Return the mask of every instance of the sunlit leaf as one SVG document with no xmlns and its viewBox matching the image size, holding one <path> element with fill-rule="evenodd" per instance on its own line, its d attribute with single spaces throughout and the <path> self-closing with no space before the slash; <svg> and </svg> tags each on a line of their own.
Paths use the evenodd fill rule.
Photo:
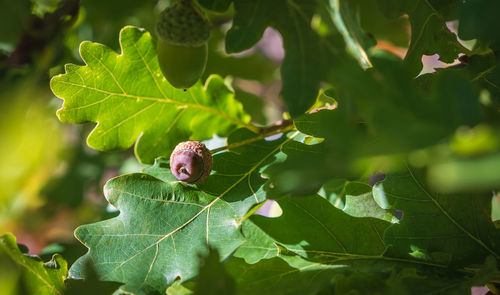
<svg viewBox="0 0 500 295">
<path fill-rule="evenodd" d="M 154 166 L 145 170 L 146 174 L 128 174 L 110 180 L 105 187 L 105 195 L 110 204 L 121 212 L 117 217 L 97 223 L 81 226 L 76 231 L 75 236 L 91 250 L 73 265 L 70 271 L 71 276 L 78 278 L 82 276 L 82 264 L 88 260 L 92 260 L 100 279 L 126 283 L 122 290 L 139 293 L 154 290 L 162 292 L 178 278 L 183 282 L 194 277 L 198 270 L 198 254 L 205 254 L 210 246 L 218 250 L 222 259 L 226 259 L 244 240 L 240 230 L 241 219 L 251 207 L 265 199 L 265 194 L 261 187 L 266 180 L 260 177 L 259 170 L 273 161 L 282 144 L 290 139 L 284 137 L 274 141 L 265 141 L 244 129 L 237 132 L 230 137 L 230 144 L 242 141 L 254 140 L 253 144 L 233 148 L 229 151 L 214 156 L 213 174 L 198 188 L 177 181 L 171 174 L 167 161 L 159 159 Z"/>
<path fill-rule="evenodd" d="M 209 76 L 205 85 L 197 84 L 186 91 L 172 87 L 163 76 L 159 68 L 155 46 L 150 34 L 136 27 L 124 27 L 120 33 L 121 55 L 106 46 L 90 42 L 83 42 L 80 47 L 80 53 L 87 66 L 66 65 L 66 74 L 54 77 L 51 81 L 52 92 L 66 101 L 57 113 L 61 121 L 73 123 L 98 122 L 97 126 L 88 137 L 87 141 L 90 147 L 101 150 L 125 149 L 136 142 L 135 149 L 136 155 L 141 162 L 150 163 L 158 156 L 168 156 L 178 142 L 190 139 L 209 139 L 215 134 L 225 136 L 237 126 L 245 126 L 256 132 L 257 128 L 247 124 L 250 118 L 243 112 L 241 104 L 234 99 L 233 93 L 219 76 Z"/>
</svg>

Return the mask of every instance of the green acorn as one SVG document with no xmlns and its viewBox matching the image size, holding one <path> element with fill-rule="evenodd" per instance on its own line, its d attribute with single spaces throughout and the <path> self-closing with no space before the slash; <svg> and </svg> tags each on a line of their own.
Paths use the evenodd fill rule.
<svg viewBox="0 0 500 295">
<path fill-rule="evenodd" d="M 166 78 L 174 87 L 184 89 L 188 88 L 195 84 L 200 78 L 204 71 L 206 65 L 208 52 L 207 42 L 210 34 L 210 27 L 206 18 L 200 9 L 196 7 L 192 0 L 177 0 L 171 6 L 166 8 L 160 15 L 156 27 L 158 38 L 158 57 L 161 70 Z"/>
</svg>

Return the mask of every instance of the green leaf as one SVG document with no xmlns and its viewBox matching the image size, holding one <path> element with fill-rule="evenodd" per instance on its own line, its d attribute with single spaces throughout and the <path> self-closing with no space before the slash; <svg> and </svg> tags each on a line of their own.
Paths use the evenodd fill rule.
<svg viewBox="0 0 500 295">
<path fill-rule="evenodd" d="M 386 247 L 382 239 L 383 234 L 389 223 L 380 220 L 369 218 L 356 218 L 348 215 L 335 207 L 325 199 L 316 195 L 302 198 L 285 197 L 277 201 L 284 213 L 279 217 L 270 219 L 262 216 L 252 216 L 250 219 L 267 234 L 288 250 L 314 261 L 323 261 L 327 260 L 331 263 L 337 261 L 342 264 L 344 259 L 371 256 L 377 257 L 382 255 Z"/>
<path fill-rule="evenodd" d="M 421 60 L 423 55 L 430 55 L 439 54 L 440 60 L 446 63 L 451 63 L 457 58 L 459 53 L 468 53 L 468 50 L 459 43 L 455 34 L 450 31 L 446 25 L 445 20 L 438 10 L 427 0 L 411 0 L 405 1 L 383 0 L 379 0 L 379 5 L 387 17 L 398 17 L 404 13 L 408 15 L 411 26 L 411 39 L 408 51 L 405 57 L 405 61 L 414 76 L 418 75 L 422 68 L 422 64 Z"/>
<path fill-rule="evenodd" d="M 365 69 L 372 66 L 365 50 L 366 50 L 375 45 L 376 41 L 372 37 L 365 33 L 361 27 L 359 22 L 355 17 L 356 14 L 354 4 L 347 1 L 329 0 L 329 12 L 333 21 L 337 29 L 343 36 L 348 50 L 359 62 Z"/>
<path fill-rule="evenodd" d="M 194 282 L 190 284 L 193 287 L 191 288 L 187 287 L 184 285 L 180 284 L 180 282 L 181 281 L 177 280 L 171 286 L 167 288 L 166 293 L 168 295 L 193 295 L 194 293 L 193 289 L 195 288 L 195 284 Z"/>
<path fill-rule="evenodd" d="M 335 290 L 342 294 L 347 287 L 362 293 L 370 286 L 372 294 L 424 294 L 438 290 L 437 294 L 470 294 L 470 286 L 483 285 L 492 280 L 497 280 L 500 274 L 497 268 L 495 258 L 490 255 L 478 257 L 473 249 L 463 253 L 464 257 L 475 258 L 468 267 L 456 269 L 449 266 L 448 261 L 427 259 L 423 257 L 412 257 L 407 253 L 402 257 L 395 255 L 394 248 L 405 249 L 401 244 L 392 243 L 390 251 L 385 251 L 387 246 L 393 241 L 389 230 L 393 228 L 403 228 L 407 226 L 396 224 L 389 227 L 389 223 L 369 218 L 357 218 L 349 216 L 318 195 L 301 198 L 283 198 L 278 201 L 283 211 L 283 216 L 271 219 L 259 216 L 252 216 L 250 220 L 276 242 L 281 247 L 280 256 L 269 259 L 264 259 L 252 265 L 247 265 L 236 259 L 228 260 L 228 268 L 237 280 L 237 289 L 250 290 L 268 289 L 262 293 L 284 294 L 304 285 L 308 286 L 311 279 L 318 285 L 335 283 Z M 289 256 L 291 251 L 303 258 L 293 257 L 297 265 L 290 264 Z M 422 223 L 420 228 L 426 224 L 440 222 L 428 217 L 426 223 Z M 431 253 L 434 258 L 447 256 L 439 253 Z M 314 280 L 308 272 L 323 269 L 320 273 L 313 273 Z M 433 232 L 428 228 L 422 228 L 421 232 Z M 418 223 L 422 220 L 414 221 L 415 226 L 412 230 L 416 230 Z M 440 243 L 431 239 L 426 239 L 431 243 Z M 481 230 L 482 224 L 478 224 L 477 230 Z"/>
<path fill-rule="evenodd" d="M 493 54 L 487 54 L 485 55 L 474 55 L 469 57 L 467 66 L 453 70 L 462 72 L 468 74 L 471 80 L 473 81 L 483 89 L 487 90 L 492 99 L 495 104 L 490 101 L 490 102 L 485 103 L 493 109 L 493 116 L 496 116 L 498 112 L 496 108 L 500 103 L 500 67 L 498 66 L 500 63 L 500 56 Z"/>
<path fill-rule="evenodd" d="M 421 267 L 417 267 L 396 262 L 376 263 L 372 261 L 360 261 L 354 265 L 331 265 L 311 262 L 295 256 L 283 256 L 267 260 L 263 260 L 256 264 L 248 265 L 241 259 L 232 258 L 227 262 L 226 267 L 237 283 L 237 294 L 287 294 L 371 294 L 390 295 L 412 294 L 416 295 L 425 294 L 452 294 L 469 295 L 471 286 L 483 286 L 492 280 L 497 279 L 499 274 L 494 258 L 488 259 L 486 263 L 480 267 L 476 273 L 465 273 Z"/>
<path fill-rule="evenodd" d="M 387 41 L 396 46 L 403 47 L 407 47 L 410 39 L 410 33 L 408 29 L 409 25 L 408 19 L 404 17 L 400 17 L 395 19 L 389 19 L 384 16 L 380 8 L 377 4 L 377 0 L 354 0 L 348 2 L 353 7 L 355 12 L 364 31 L 374 36 L 378 40 L 383 41 Z"/>
<path fill-rule="evenodd" d="M 231 295 L 235 293 L 235 284 L 232 278 L 227 274 L 225 269 L 223 265 L 220 261 L 219 253 L 215 250 L 211 250 L 208 255 L 208 256 L 204 258 L 202 265 L 200 269 L 197 281 L 196 289 L 194 294 L 199 295 Z"/>
<path fill-rule="evenodd" d="M 111 294 L 118 289 L 121 284 L 114 282 L 107 282 L 99 281 L 95 270 L 90 261 L 86 261 L 86 263 L 83 267 L 85 274 L 85 280 L 78 280 L 70 279 L 66 280 L 67 288 L 65 294 L 70 295 L 84 295 L 88 294 L 99 295 L 107 295 Z"/>
<path fill-rule="evenodd" d="M 54 77 L 51 81 L 51 88 L 55 95 L 65 100 L 58 114 L 61 121 L 73 123 L 94 122 L 99 123 L 89 136 L 87 142 L 90 147 L 104 151 L 127 148 L 137 141 L 135 148 L 136 157 L 142 162 L 151 163 L 157 156 L 168 156 L 178 142 L 193 139 L 199 140 L 211 138 L 215 134 L 226 136 L 237 126 L 243 126 L 257 132 L 257 128 L 247 124 L 250 119 L 243 111 L 240 103 L 234 100 L 233 93 L 220 77 L 212 76 L 207 79 L 205 86 L 198 84 L 185 91 L 172 87 L 162 75 L 158 64 L 155 46 L 150 34 L 140 29 L 131 26 L 121 29 L 120 42 L 122 53 L 118 54 L 109 48 L 97 43 L 83 42 L 80 47 L 80 53 L 87 66 L 66 65 L 66 74 Z"/>
<path fill-rule="evenodd" d="M 266 27 L 273 27 L 279 31 L 283 39 L 284 48 L 286 53 L 281 69 L 283 84 L 281 93 L 289 111 L 292 116 L 297 116 L 302 114 L 314 104 L 319 88 L 319 84 L 324 70 L 322 66 L 322 51 L 318 34 L 310 27 L 311 20 L 316 8 L 316 1 L 304 1 L 298 2 L 282 0 L 272 1 L 256 1 L 234 0 L 235 15 L 232 28 L 228 31 L 226 41 L 226 49 L 228 53 L 240 52 L 253 46 L 261 38 Z"/>
<path fill-rule="evenodd" d="M 234 257 L 238 257 L 244 259 L 246 263 L 251 264 L 256 263 L 262 259 L 269 259 L 277 256 L 281 253 L 279 247 L 272 238 L 263 231 L 250 220 L 245 220 L 242 225 L 242 232 L 245 238 L 244 242 L 237 250 L 234 254 Z"/>
<path fill-rule="evenodd" d="M 284 256 L 265 260 L 253 265 L 246 264 L 243 259 L 236 258 L 232 258 L 226 263 L 226 268 L 231 276 L 235 279 L 237 286 L 237 290 L 236 294 L 243 295 L 260 294 L 279 295 L 277 294 L 299 295 L 315 294 L 330 283 L 332 272 L 336 267 L 334 266 L 311 262 L 305 260 L 295 256 Z"/>
<path fill-rule="evenodd" d="M 336 179 L 326 183 L 322 188 L 318 194 L 325 198 L 336 207 L 348 214 L 355 217 L 371 217 L 397 224 L 398 220 L 390 210 L 382 209 L 375 201 L 372 194 L 372 187 L 366 183 L 355 181 L 349 181 L 341 179 Z"/>
<path fill-rule="evenodd" d="M 366 71 L 359 69 L 336 73 L 334 79 L 338 92 L 336 99 L 340 105 L 334 110 L 324 110 L 295 119 L 294 123 L 298 130 L 308 135 L 324 138 L 324 142 L 314 145 L 309 145 L 294 141 L 285 145 L 282 150 L 287 156 L 286 161 L 274 165 L 264 172 L 271 180 L 272 187 L 269 191 L 281 196 L 290 193 L 297 195 L 315 194 L 324 183 L 334 178 L 358 179 L 368 169 L 369 157 L 384 155 L 393 155 L 427 147 L 440 142 L 454 132 L 457 127 L 464 125 L 473 126 L 481 120 L 481 111 L 477 91 L 465 74 L 455 71 L 448 71 L 428 76 L 427 82 L 415 81 L 401 62 L 396 60 L 373 58 L 374 67 Z"/>
<path fill-rule="evenodd" d="M 6 43 L 4 44 L 0 44 L 0 49 L 13 50 L 15 46 L 20 40 L 21 35 L 28 26 L 28 21 L 31 15 L 30 2 L 29 0 L 20 0 L 15 2 L 7 1 L 2 1 L 2 8 L 0 11 L 0 43 Z"/>
<path fill-rule="evenodd" d="M 198 0 L 199 4 L 203 6 L 204 8 L 215 11 L 219 12 L 223 12 L 227 10 L 232 2 L 232 0 Z"/>
<path fill-rule="evenodd" d="M 11 233 L 8 233 L 0 235 L 0 254 L 3 254 L 7 256 L 21 269 L 23 276 L 23 282 L 27 292 L 30 294 L 45 294 L 49 295 L 56 294 L 63 294 L 65 289 L 64 281 L 67 275 L 67 263 L 60 255 L 56 254 L 53 256 L 51 261 L 45 263 L 36 256 L 32 256 L 27 254 L 23 254 L 19 249 L 16 243 L 16 238 Z"/>
<path fill-rule="evenodd" d="M 209 246 L 218 250 L 222 259 L 226 258 L 244 241 L 240 231 L 242 219 L 251 207 L 265 199 L 265 193 L 261 188 L 265 181 L 260 175 L 259 171 L 273 161 L 282 144 L 290 140 L 284 137 L 274 141 L 267 141 L 242 128 L 229 138 L 229 144 L 235 146 L 228 152 L 218 154 L 213 157 L 213 173 L 199 188 L 179 182 L 171 174 L 167 161 L 159 159 L 154 166 L 145 170 L 145 174 L 128 174 L 109 180 L 104 189 L 107 201 L 121 212 L 117 217 L 97 223 L 79 227 L 75 233 L 76 237 L 91 250 L 73 265 L 70 271 L 71 276 L 78 278 L 82 276 L 82 265 L 88 260 L 92 260 L 100 279 L 116 281 L 125 283 L 121 290 L 142 294 L 154 290 L 162 292 L 178 278 L 183 282 L 197 275 L 198 265 L 197 255 L 206 253 Z M 238 146 L 237 142 L 242 142 L 251 143 Z"/>
<path fill-rule="evenodd" d="M 477 193 L 448 195 L 438 191 L 430 190 L 422 176 L 422 171 L 414 171 L 408 167 L 408 172 L 396 175 L 388 175 L 386 179 L 374 186 L 373 193 L 379 205 L 384 208 L 394 208 L 403 211 L 403 218 L 401 222 L 388 228 L 384 235 L 384 240 L 392 246 L 390 255 L 401 257 L 408 257 L 409 253 L 423 251 L 428 254 L 428 259 L 440 262 L 451 263 L 456 266 L 461 266 L 483 261 L 488 255 L 500 259 L 500 232 L 491 221 L 491 194 L 481 194 Z"/>
<path fill-rule="evenodd" d="M 500 22 L 498 18 L 498 12 L 500 9 L 500 3 L 495 0 L 476 0 L 474 1 L 466 1 L 462 7 L 460 13 L 458 34 L 463 40 L 475 39 L 479 39 L 489 44 L 494 51 L 500 49 L 500 38 L 497 33 L 500 29 Z"/>
</svg>

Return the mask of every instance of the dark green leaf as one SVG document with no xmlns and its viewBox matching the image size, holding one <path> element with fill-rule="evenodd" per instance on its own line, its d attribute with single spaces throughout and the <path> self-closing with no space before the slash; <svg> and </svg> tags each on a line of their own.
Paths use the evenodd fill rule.
<svg viewBox="0 0 500 295">
<path fill-rule="evenodd" d="M 353 0 L 348 3 L 353 6 L 354 10 L 357 14 L 363 30 L 372 35 L 379 41 L 387 41 L 396 46 L 403 47 L 407 47 L 410 39 L 409 29 L 409 22 L 407 18 L 403 17 L 392 19 L 386 18 L 377 4 L 377 0 Z"/>
<path fill-rule="evenodd" d="M 476 0 L 472 1 L 466 1 L 462 7 L 460 13 L 459 24 L 459 29 L 458 33 L 460 37 L 465 40 L 474 39 L 479 39 L 488 43 L 489 43 L 493 50 L 500 50 L 500 38 L 498 33 L 500 30 L 500 21 L 498 17 L 498 11 L 500 11 L 500 3 L 495 0 Z"/>
<path fill-rule="evenodd" d="M 223 12 L 227 10 L 232 2 L 232 0 L 198 0 L 199 4 L 206 8 L 207 9 L 219 12 Z"/>
<path fill-rule="evenodd" d="M 30 0 L 26 0 L 10 1 L 6 0 L 2 2 L 2 9 L 0 9 L 0 43 L 6 43 L 10 48 L 2 48 L 5 49 L 12 50 L 15 46 L 19 40 L 21 35 L 28 25 L 28 21 L 31 14 L 30 4 Z"/>
<path fill-rule="evenodd" d="M 65 294 L 68 295 L 85 295 L 89 294 L 98 295 L 107 295 L 111 294 L 118 289 L 121 284 L 113 282 L 105 282 L 99 281 L 95 270 L 90 261 L 87 261 L 85 265 L 83 266 L 85 274 L 85 280 L 80 280 L 68 279 L 66 282 L 67 288 Z"/>
<path fill-rule="evenodd" d="M 500 259 L 500 231 L 496 229 L 491 220 L 491 194 L 481 194 L 477 193 L 448 195 L 438 191 L 430 190 L 426 184 L 421 171 L 414 171 L 408 168 L 408 173 L 387 176 L 386 180 L 375 185 L 373 191 L 378 204 L 384 208 L 394 208 L 403 211 L 403 218 L 401 222 L 388 228 L 384 235 L 385 242 L 392 245 L 391 254 L 398 257 L 408 257 L 410 252 L 417 256 L 422 252 L 427 260 L 439 262 L 451 263 L 456 266 L 461 266 L 481 262 L 489 255 Z"/>
<path fill-rule="evenodd" d="M 261 38 L 266 27 L 275 27 L 283 37 L 284 48 L 286 52 L 281 71 L 283 83 L 282 94 L 291 116 L 297 116 L 302 114 L 313 105 L 318 92 L 319 84 L 322 74 L 322 64 L 320 42 L 317 33 L 311 28 L 310 23 L 316 8 L 316 1 L 308 1 L 296 2 L 283 0 L 271 1 L 260 1 L 236 0 L 234 4 L 235 10 L 233 25 L 227 34 L 226 43 L 226 49 L 228 53 L 240 52 L 253 46 Z"/>
<path fill-rule="evenodd" d="M 268 219 L 254 215 L 251 220 L 280 246 L 281 251 L 278 257 L 262 260 L 252 265 L 245 264 L 242 260 L 231 258 L 226 266 L 236 280 L 238 289 L 243 295 L 255 290 L 264 294 L 316 294 L 319 288 L 326 287 L 325 294 L 332 294 L 336 292 L 343 294 L 349 290 L 354 294 L 364 294 L 369 290 L 371 294 L 425 294 L 435 292 L 439 294 L 470 294 L 470 286 L 481 285 L 498 277 L 499 273 L 494 259 L 490 256 L 483 265 L 475 265 L 471 268 L 458 270 L 451 269 L 445 264 L 422 260 L 413 259 L 408 255 L 404 258 L 391 256 L 392 252 L 384 252 L 385 243 L 377 232 L 382 232 L 389 224 L 373 219 L 352 217 L 335 208 L 325 200 L 317 196 L 302 198 L 284 198 L 279 201 L 284 213 L 280 218 Z M 294 252 L 303 258 L 290 256 L 290 252 Z"/>
<path fill-rule="evenodd" d="M 371 66 L 371 64 L 365 51 L 376 44 L 376 41 L 369 35 L 365 33 L 361 27 L 359 22 L 356 18 L 356 12 L 354 4 L 347 1 L 329 0 L 329 11 L 334 24 L 336 28 L 344 38 L 347 47 L 350 53 L 359 61 L 361 65 L 367 68 Z"/>
<path fill-rule="evenodd" d="M 407 54 L 406 53 L 405 61 L 414 76 L 418 75 L 422 68 L 422 64 L 421 60 L 423 55 L 430 55 L 439 54 L 440 60 L 446 63 L 451 63 L 457 58 L 459 53 L 466 53 L 469 51 L 459 43 L 455 34 L 450 31 L 446 25 L 445 20 L 438 10 L 427 0 L 411 0 L 407 1 L 379 0 L 379 5 L 387 16 L 392 17 L 398 17 L 405 12 L 409 17 L 411 28 L 411 39 Z"/>
<path fill-rule="evenodd" d="M 308 197 L 298 198 L 287 197 L 277 201 L 284 213 L 279 217 L 270 219 L 265 217 L 257 216 L 252 216 L 251 220 L 267 234 L 287 249 L 311 260 L 323 261 L 327 260 L 331 263 L 337 260 L 339 265 L 345 260 L 353 259 L 370 256 L 381 256 L 385 250 L 385 245 L 382 239 L 383 234 L 389 223 L 380 220 L 369 218 L 356 218 L 348 215 L 335 207 L 325 199 L 317 195 Z"/>
<path fill-rule="evenodd" d="M 277 295 L 281 294 L 294 295 L 302 295 L 315 294 L 330 283 L 331 273 L 336 268 L 334 266 L 310 262 L 294 256 L 284 256 L 284 257 L 268 259 L 252 265 L 246 264 L 243 259 L 236 258 L 232 258 L 227 262 L 226 267 L 230 275 L 235 279 L 237 286 L 237 293 L 242 295 L 246 294 L 251 295 L 255 294 L 270 295 Z"/>
<path fill-rule="evenodd" d="M 206 258 L 205 257 L 201 266 L 200 269 L 197 281 L 196 289 L 194 294 L 199 295 L 233 295 L 235 292 L 235 285 L 233 279 L 227 274 L 225 269 L 216 250 L 211 250 Z"/>
<path fill-rule="evenodd" d="M 481 114 L 477 91 L 464 74 L 456 71 L 448 71 L 430 76 L 425 86 L 416 83 L 402 64 L 398 61 L 373 58 L 374 68 L 364 71 L 360 69 L 335 74 L 334 78 L 339 92 L 337 99 L 339 103 L 338 108 L 330 111 L 326 110 L 304 116 L 295 120 L 295 125 L 302 133 L 326 139 L 317 145 L 308 145 L 293 141 L 284 146 L 282 150 L 288 157 L 285 162 L 276 164 L 265 171 L 272 183 L 270 190 L 278 196 L 291 192 L 296 195 L 304 195 L 316 193 L 325 182 L 333 178 L 339 177 L 358 179 L 361 173 L 366 173 L 360 158 L 406 152 L 438 143 L 454 132 L 457 127 L 464 125 L 473 126 L 479 122 Z"/>
</svg>

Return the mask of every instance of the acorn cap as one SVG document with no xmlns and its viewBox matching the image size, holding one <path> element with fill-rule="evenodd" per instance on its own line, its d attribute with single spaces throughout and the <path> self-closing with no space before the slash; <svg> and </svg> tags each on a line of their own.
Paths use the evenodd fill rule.
<svg viewBox="0 0 500 295">
<path fill-rule="evenodd" d="M 170 6 L 165 9 L 160 15 L 157 23 L 156 30 L 159 38 L 161 38 L 168 43 L 176 45 L 195 47 L 200 46 L 207 42 L 210 34 L 210 27 L 207 20 L 200 10 L 195 7 L 191 0 L 178 0 Z"/>
<path fill-rule="evenodd" d="M 172 172 L 176 178 L 187 183 L 193 184 L 197 184 L 202 182 L 210 175 L 212 168 L 212 156 L 210 152 L 203 143 L 196 141 L 186 141 L 178 144 L 175 148 L 170 157 L 170 164 Z M 185 157 L 187 156 L 191 156 L 199 157 L 200 161 L 199 164 L 197 160 L 192 162 L 202 165 L 201 173 L 198 178 L 186 180 L 181 179 L 177 178 L 178 171 L 175 171 L 175 166 L 176 158 L 181 157 Z"/>
</svg>

